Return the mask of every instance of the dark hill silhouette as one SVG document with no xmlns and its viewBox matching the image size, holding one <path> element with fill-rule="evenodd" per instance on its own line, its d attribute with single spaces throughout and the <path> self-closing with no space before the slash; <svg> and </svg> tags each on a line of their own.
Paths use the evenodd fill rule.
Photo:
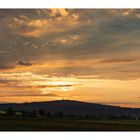
<svg viewBox="0 0 140 140">
<path fill-rule="evenodd" d="M 0 110 L 5 110 L 10 107 L 11 108 L 17 111 L 24 111 L 22 110 L 29 111 L 43 109 L 47 111 L 47 112 L 56 113 L 61 111 L 62 112 L 66 115 L 70 115 L 72 114 L 80 116 L 88 115 L 105 116 L 109 116 L 113 115 L 115 116 L 126 115 L 134 117 L 140 117 L 140 108 L 133 108 L 119 107 L 108 105 L 104 105 L 100 104 L 83 102 L 79 101 L 67 100 L 58 100 L 54 101 L 39 102 L 25 103 L 14 103 L 0 104 Z"/>
</svg>

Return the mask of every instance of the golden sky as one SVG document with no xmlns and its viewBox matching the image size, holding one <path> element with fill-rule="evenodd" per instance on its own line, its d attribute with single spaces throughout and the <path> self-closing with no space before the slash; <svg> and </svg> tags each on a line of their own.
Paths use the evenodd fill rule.
<svg viewBox="0 0 140 140">
<path fill-rule="evenodd" d="M 140 10 L 132 9 L 105 9 L 107 10 L 99 9 L 98 10 L 92 9 L 33 9 L 35 10 L 20 9 L 12 10 L 4 9 L 0 11 L 0 61 L 0 102 L 22 102 L 43 101 L 65 99 L 76 100 L 121 106 L 140 107 L 140 72 L 140 42 L 139 38 L 140 34 Z"/>
</svg>

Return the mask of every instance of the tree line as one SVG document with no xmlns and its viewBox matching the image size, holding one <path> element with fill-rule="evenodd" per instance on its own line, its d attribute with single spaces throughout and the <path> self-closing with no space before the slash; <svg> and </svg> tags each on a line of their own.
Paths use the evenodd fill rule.
<svg viewBox="0 0 140 140">
<path fill-rule="evenodd" d="M 13 108 L 8 108 L 5 113 L 4 115 L 3 113 L 3 116 L 12 117 L 12 116 L 15 117 L 13 116 L 27 117 L 50 117 L 54 116 L 59 117 L 63 117 L 64 115 L 64 113 L 60 111 L 54 114 L 53 112 L 53 114 L 50 112 L 45 111 L 47 110 L 42 109 L 30 111 L 24 111 L 26 110 L 20 111 L 18 111 L 18 112 L 12 109 Z"/>
<path fill-rule="evenodd" d="M 128 120 L 140 120 L 140 117 L 130 115 L 126 114 L 125 116 L 125 114 L 117 115 L 109 114 L 111 115 L 98 115 L 96 114 L 91 116 L 89 115 L 83 115 L 79 116 L 74 114 L 67 115 L 61 111 L 55 113 L 47 112 L 47 111 L 43 109 L 28 111 L 15 111 L 15 110 L 11 108 L 7 108 L 9 109 L 5 110 L 5 113 L 1 114 L 0 115 L 0 116 L 13 117 L 34 117 L 38 118 L 36 117 L 40 118 L 38 117 L 42 118 L 49 117 L 47 118 L 57 117 L 61 118 L 66 117 L 72 117 L 70 118 L 80 117 L 88 119 L 103 120 L 101 119 L 108 120 L 121 120 L 119 119 L 123 120 L 121 119 L 125 120 L 127 119 Z"/>
</svg>

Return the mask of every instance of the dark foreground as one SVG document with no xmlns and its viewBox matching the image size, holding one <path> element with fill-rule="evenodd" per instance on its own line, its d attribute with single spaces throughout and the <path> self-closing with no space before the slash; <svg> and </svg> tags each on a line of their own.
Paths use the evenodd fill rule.
<svg viewBox="0 0 140 140">
<path fill-rule="evenodd" d="M 88 119 L 62 118 L 44 118 L 46 119 L 40 118 L 1 118 L 0 121 L 0 131 L 140 131 L 140 121 L 138 120 L 110 120 L 112 121 L 106 120 L 96 120 Z"/>
</svg>

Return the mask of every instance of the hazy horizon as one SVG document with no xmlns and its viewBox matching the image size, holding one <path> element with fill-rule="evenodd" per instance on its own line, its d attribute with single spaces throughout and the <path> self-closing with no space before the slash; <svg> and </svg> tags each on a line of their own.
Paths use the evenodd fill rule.
<svg viewBox="0 0 140 140">
<path fill-rule="evenodd" d="M 140 108 L 140 72 L 140 59 L 139 55 L 140 51 L 140 41 L 139 37 L 140 33 L 140 10 L 134 9 L 30 9 L 0 9 L 0 16 L 1 19 L 0 26 L 0 103 L 13 102 L 33 102 L 65 99 L 70 100 L 76 100 L 110 105 Z"/>
</svg>

